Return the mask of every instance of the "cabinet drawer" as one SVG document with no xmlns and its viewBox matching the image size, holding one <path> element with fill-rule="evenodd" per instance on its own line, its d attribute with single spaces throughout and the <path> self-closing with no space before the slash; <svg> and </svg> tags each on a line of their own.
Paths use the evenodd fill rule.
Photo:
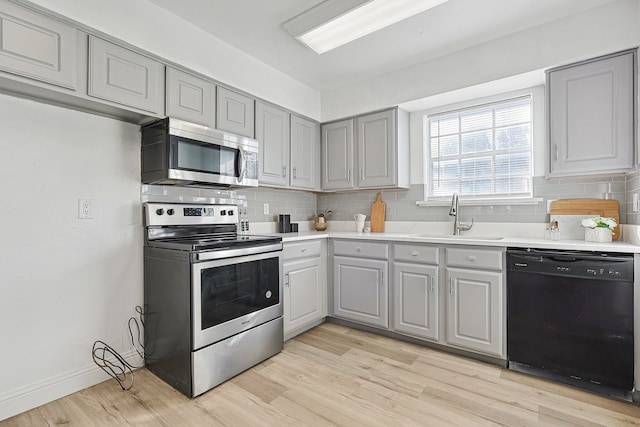
<svg viewBox="0 0 640 427">
<path fill-rule="evenodd" d="M 388 259 L 388 247 L 387 243 L 359 241 L 352 241 L 338 240 L 334 242 L 334 255 L 340 255 L 370 258 Z"/>
<path fill-rule="evenodd" d="M 434 264 L 438 264 L 439 258 L 439 252 L 437 247 L 426 246 L 422 245 L 402 244 L 394 244 L 394 260 L 400 260 L 404 261 Z"/>
<path fill-rule="evenodd" d="M 446 248 L 446 261 L 448 266 L 454 266 L 474 268 L 496 270 L 503 270 L 503 252 L 499 250 L 472 249 L 468 248 L 461 249 L 455 248 Z"/>
<path fill-rule="evenodd" d="M 320 256 L 321 254 L 322 240 L 311 240 L 309 241 L 290 243 L 285 243 L 283 249 L 283 253 L 284 261 L 292 260 L 295 259 Z"/>
</svg>

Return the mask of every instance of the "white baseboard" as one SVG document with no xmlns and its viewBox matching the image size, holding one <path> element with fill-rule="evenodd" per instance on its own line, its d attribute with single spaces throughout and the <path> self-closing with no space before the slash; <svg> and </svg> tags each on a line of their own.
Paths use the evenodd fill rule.
<svg viewBox="0 0 640 427">
<path fill-rule="evenodd" d="M 42 381 L 0 394 L 0 421 L 58 399 L 107 380 L 112 379 L 96 364 L 92 363 L 81 368 L 50 377 Z M 139 357 L 135 349 L 121 355 L 131 365 L 137 366 L 141 364 Z M 114 379 L 114 387 L 119 387 Z"/>
</svg>

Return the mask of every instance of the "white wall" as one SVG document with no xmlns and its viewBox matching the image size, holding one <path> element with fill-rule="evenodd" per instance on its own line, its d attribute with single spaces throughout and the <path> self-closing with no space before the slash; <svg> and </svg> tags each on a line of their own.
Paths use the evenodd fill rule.
<svg viewBox="0 0 640 427">
<path fill-rule="evenodd" d="M 452 54 L 364 81 L 357 84 L 328 91 L 322 92 L 322 120 L 327 121 L 395 105 L 530 72 L 618 51 L 640 45 L 640 0 L 619 0 L 595 9 L 533 28 Z"/>
<path fill-rule="evenodd" d="M 135 305 L 141 305 L 143 294 L 142 261 L 142 218 L 140 200 L 140 127 L 114 120 L 0 94 L 0 151 L 0 248 L 0 336 L 3 340 L 0 355 L 0 420 L 109 378 L 92 363 L 91 350 L 94 340 L 103 340 L 127 355 L 132 349 L 128 343 L 127 320 L 134 312 Z M 77 219 L 78 198 L 94 199 L 95 219 Z"/>
<path fill-rule="evenodd" d="M 147 0 L 32 0 L 33 3 L 108 34 L 140 48 L 232 86 L 316 120 L 320 120 L 320 92 L 269 66 L 157 6 Z"/>
</svg>

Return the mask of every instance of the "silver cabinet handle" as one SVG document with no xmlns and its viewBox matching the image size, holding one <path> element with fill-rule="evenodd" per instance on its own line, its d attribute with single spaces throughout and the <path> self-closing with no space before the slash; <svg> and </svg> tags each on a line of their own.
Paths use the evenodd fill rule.
<svg viewBox="0 0 640 427">
<path fill-rule="evenodd" d="M 473 262 L 477 261 L 477 257 L 475 256 L 467 256 L 467 260 Z"/>
<path fill-rule="evenodd" d="M 433 276 L 431 276 L 431 280 L 430 291 L 433 295 L 434 292 L 434 284 L 435 280 Z"/>
<path fill-rule="evenodd" d="M 302 248 L 301 251 L 303 253 L 307 251 L 307 248 Z"/>
<path fill-rule="evenodd" d="M 283 166 L 282 169 L 282 176 L 285 177 L 286 177 L 286 171 L 287 167 L 285 166 Z"/>
<path fill-rule="evenodd" d="M 348 169 L 348 175 L 347 182 L 351 183 L 351 171 L 352 170 Z"/>
<path fill-rule="evenodd" d="M 415 257 L 419 255 L 419 252 L 415 251 L 414 250 L 411 254 L 412 257 Z"/>
<path fill-rule="evenodd" d="M 289 274 L 285 274 L 285 287 L 289 287 Z"/>
<path fill-rule="evenodd" d="M 297 168 L 295 167 L 294 166 L 292 170 L 293 174 L 293 178 L 297 178 Z"/>
<path fill-rule="evenodd" d="M 360 247 L 356 247 L 356 251 L 358 252 L 362 251 L 362 248 Z"/>
<path fill-rule="evenodd" d="M 360 181 L 363 181 L 364 180 L 363 169 L 361 168 L 359 169 Z"/>
<path fill-rule="evenodd" d="M 454 289 L 453 282 L 453 278 L 450 278 L 449 283 L 450 281 L 450 295 L 454 296 L 453 295 L 453 291 Z"/>
</svg>

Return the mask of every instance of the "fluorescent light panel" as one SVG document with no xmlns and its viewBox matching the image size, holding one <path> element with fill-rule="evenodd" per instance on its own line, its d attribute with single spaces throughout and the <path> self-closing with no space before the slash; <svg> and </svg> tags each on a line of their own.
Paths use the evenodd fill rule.
<svg viewBox="0 0 640 427">
<path fill-rule="evenodd" d="M 342 14 L 319 26 L 295 37 L 318 53 L 321 54 L 383 28 L 441 4 L 449 0 L 371 0 L 346 13 Z"/>
</svg>

